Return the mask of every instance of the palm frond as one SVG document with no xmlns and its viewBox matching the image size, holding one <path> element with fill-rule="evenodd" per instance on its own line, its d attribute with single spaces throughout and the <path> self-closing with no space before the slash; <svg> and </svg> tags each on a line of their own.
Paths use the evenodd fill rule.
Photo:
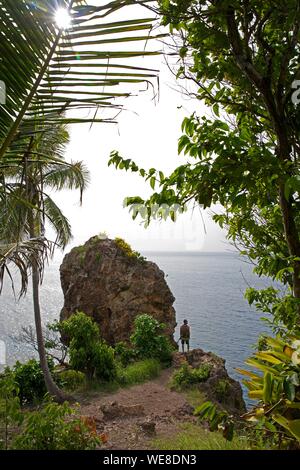
<svg viewBox="0 0 300 470">
<path fill-rule="evenodd" d="M 60 209 L 55 203 L 51 197 L 47 196 L 44 200 L 44 212 L 46 217 L 54 229 L 56 234 L 56 243 L 59 247 L 64 248 L 68 244 L 72 237 L 71 227 L 69 222 Z"/>
<path fill-rule="evenodd" d="M 41 0 L 37 3 L 24 0 L 0 0 L 0 20 L 1 24 L 0 39 L 0 77 L 5 79 L 7 87 L 7 103 L 0 106 L 0 160 L 5 155 L 16 136 L 23 120 L 26 116 L 36 124 L 42 122 L 50 127 L 57 122 L 57 111 L 67 113 L 60 122 L 70 123 L 93 122 L 113 122 L 114 113 L 100 118 L 93 112 L 89 118 L 82 119 L 78 114 L 82 107 L 108 110 L 123 107 L 115 101 L 130 96 L 132 87 L 142 82 L 152 82 L 158 71 L 129 64 L 136 57 L 156 55 L 156 50 L 146 51 L 144 47 L 134 50 L 126 45 L 133 43 L 146 42 L 150 39 L 162 37 L 159 35 L 151 35 L 154 18 L 131 19 L 124 21 L 117 21 L 114 16 L 119 10 L 130 5 L 147 3 L 147 0 L 107 0 L 96 7 L 77 0 Z M 55 24 L 55 9 L 58 5 L 69 9 L 72 17 L 72 26 L 66 31 L 57 28 Z M 116 49 L 118 44 L 122 44 L 122 50 Z M 111 17 L 111 21 L 106 20 Z"/>
<path fill-rule="evenodd" d="M 49 171 L 44 173 L 43 177 L 44 185 L 56 190 L 69 189 L 78 189 L 80 192 L 80 202 L 82 202 L 82 195 L 84 191 L 87 187 L 90 179 L 88 170 L 82 161 L 74 162 L 62 164 L 51 165 Z"/>
<path fill-rule="evenodd" d="M 20 283 L 19 296 L 26 294 L 28 286 L 31 269 L 33 262 L 37 267 L 39 272 L 40 282 L 42 282 L 44 268 L 44 264 L 53 253 L 54 244 L 42 237 L 40 238 L 32 239 L 6 244 L 0 244 L 0 293 L 2 293 L 4 278 L 7 274 L 11 282 L 12 289 L 15 291 L 15 271 L 17 270 L 20 276 Z"/>
</svg>

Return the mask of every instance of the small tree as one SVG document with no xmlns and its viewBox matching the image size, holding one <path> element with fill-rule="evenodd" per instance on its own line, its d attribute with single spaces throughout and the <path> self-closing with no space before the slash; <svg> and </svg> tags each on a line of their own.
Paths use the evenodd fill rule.
<svg viewBox="0 0 300 470">
<path fill-rule="evenodd" d="M 150 315 L 146 314 L 143 314 L 135 318 L 134 325 L 134 332 L 130 339 L 135 349 L 137 355 L 143 358 L 155 358 L 164 362 L 169 361 L 171 357 L 172 347 L 167 337 L 162 333 L 165 325 L 160 323 Z"/>
<path fill-rule="evenodd" d="M 114 357 L 114 350 L 101 339 L 99 327 L 93 320 L 93 319 L 82 312 L 78 312 L 60 324 L 60 331 L 67 339 L 69 343 L 70 364 L 73 369 L 84 372 L 89 380 L 96 378 L 104 380 L 110 380 L 114 378 L 116 373 L 116 367 Z"/>
</svg>

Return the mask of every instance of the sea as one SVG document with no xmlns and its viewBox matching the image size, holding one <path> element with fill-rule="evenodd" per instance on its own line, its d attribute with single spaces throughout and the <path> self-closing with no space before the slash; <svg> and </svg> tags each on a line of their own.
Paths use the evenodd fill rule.
<svg viewBox="0 0 300 470">
<path fill-rule="evenodd" d="M 253 353 L 253 348 L 260 334 L 270 332 L 268 325 L 261 320 L 262 314 L 248 304 L 244 297 L 246 287 L 264 288 L 272 284 L 268 278 L 260 278 L 252 273 L 253 266 L 236 252 L 219 252 L 215 253 L 197 252 L 148 252 L 143 254 L 150 260 L 155 262 L 165 273 L 167 282 L 176 299 L 174 304 L 178 324 L 175 335 L 175 340 L 179 339 L 179 327 L 183 319 L 188 319 L 191 329 L 191 347 L 213 352 L 226 360 L 226 367 L 230 375 L 238 381 L 242 378 L 235 368 L 244 368 L 244 360 Z M 33 315 L 30 291 L 26 297 L 19 300 L 15 298 L 7 278 L 0 299 L 0 354 L 3 364 L 6 351 L 6 364 L 13 365 L 17 360 L 24 361 L 36 355 L 30 347 L 18 340 L 23 326 L 33 325 Z M 56 259 L 47 266 L 41 291 L 41 304 L 44 325 L 58 318 L 63 302 L 63 297 L 60 284 L 59 267 L 62 259 Z M 245 390 L 244 397 L 248 402 Z"/>
</svg>

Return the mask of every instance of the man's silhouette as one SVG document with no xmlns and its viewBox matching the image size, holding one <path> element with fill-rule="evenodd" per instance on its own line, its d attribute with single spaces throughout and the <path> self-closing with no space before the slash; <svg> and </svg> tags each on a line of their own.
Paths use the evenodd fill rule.
<svg viewBox="0 0 300 470">
<path fill-rule="evenodd" d="M 182 351 L 184 354 L 184 346 L 186 343 L 187 347 L 187 351 L 189 352 L 190 331 L 190 327 L 188 324 L 188 320 L 184 319 L 183 323 L 180 328 L 180 338 L 182 347 Z"/>
</svg>

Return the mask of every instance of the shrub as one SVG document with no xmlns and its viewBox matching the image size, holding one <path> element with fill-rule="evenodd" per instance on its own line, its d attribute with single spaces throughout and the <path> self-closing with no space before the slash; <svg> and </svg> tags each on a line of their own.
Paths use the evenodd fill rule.
<svg viewBox="0 0 300 470">
<path fill-rule="evenodd" d="M 8 449 L 11 437 L 11 433 L 16 426 L 21 424 L 23 419 L 23 415 L 21 409 L 19 397 L 18 398 L 19 391 L 18 387 L 14 380 L 13 376 L 10 371 L 6 370 L 0 377 L 0 450 Z"/>
<path fill-rule="evenodd" d="M 171 385 L 175 388 L 185 388 L 195 384 L 197 384 L 205 381 L 209 378 L 212 365 L 208 364 L 204 364 L 198 368 L 193 368 L 185 363 L 184 365 L 174 372 L 171 381 Z"/>
<path fill-rule="evenodd" d="M 101 339 L 98 325 L 94 322 L 92 318 L 86 315 L 82 312 L 78 312 L 60 324 L 60 329 L 62 334 L 66 335 L 70 343 L 69 348 L 70 364 L 73 369 L 84 372 L 89 379 L 96 378 L 106 380 L 110 380 L 114 378 L 116 374 L 116 366 L 114 358 L 114 350 Z"/>
<path fill-rule="evenodd" d="M 226 379 L 220 379 L 217 383 L 214 390 L 217 398 L 220 402 L 224 401 L 228 395 L 228 394 L 230 390 L 230 384 L 228 380 Z"/>
<path fill-rule="evenodd" d="M 120 237 L 116 237 L 115 240 L 115 242 L 117 245 L 123 252 L 128 258 L 133 258 L 137 259 L 142 262 L 146 262 L 146 258 L 142 256 L 139 252 L 133 250 L 129 244 L 121 238 Z"/>
<path fill-rule="evenodd" d="M 81 418 L 69 419 L 76 411 L 66 403 L 60 405 L 51 401 L 40 410 L 27 413 L 21 432 L 12 442 L 12 448 L 18 450 L 86 450 L 95 449 L 100 443 L 100 439 L 97 433 L 95 423 Z"/>
<path fill-rule="evenodd" d="M 113 380 L 116 376 L 116 365 L 114 355 L 114 349 L 103 342 L 97 342 L 94 346 L 93 360 L 95 371 L 95 377 L 102 380 L 107 381 Z"/>
<path fill-rule="evenodd" d="M 37 360 L 33 359 L 23 364 L 18 361 L 12 369 L 7 369 L 7 373 L 11 374 L 18 388 L 18 395 L 21 403 L 24 404 L 42 400 L 47 392 L 43 374 L 40 364 Z M 49 369 L 58 385 L 60 385 L 58 377 L 54 373 L 54 361 L 49 359 L 48 362 Z"/>
<path fill-rule="evenodd" d="M 236 369 L 248 379 L 243 381 L 248 390 L 249 397 L 258 401 L 252 409 L 242 416 L 245 421 L 245 425 L 249 439 L 253 439 L 253 444 L 256 448 L 258 438 L 265 448 L 289 449 L 300 449 L 300 338 L 288 334 L 283 338 L 264 337 L 268 349 L 256 352 L 254 356 L 246 360 L 246 364 L 252 368 L 257 368 L 257 372 L 246 370 Z M 196 410 L 196 414 L 203 420 L 210 421 L 210 430 L 223 429 L 223 436 L 229 430 L 229 438 L 232 438 L 234 424 L 231 416 L 223 412 L 219 412 L 214 404 L 207 401 Z"/>
<path fill-rule="evenodd" d="M 71 370 L 65 370 L 59 373 L 59 375 L 61 382 L 62 386 L 68 390 L 73 391 L 77 389 L 85 383 L 85 376 L 82 372 L 69 369 Z"/>
<path fill-rule="evenodd" d="M 156 358 L 163 362 L 170 362 L 173 348 L 168 338 L 161 333 L 165 326 L 148 314 L 143 314 L 135 318 L 134 325 L 135 329 L 133 334 L 130 339 L 138 356 L 142 358 Z"/>
<path fill-rule="evenodd" d="M 145 381 L 150 380 L 158 376 L 161 370 L 161 366 L 159 361 L 154 359 L 145 359 L 147 360 L 137 362 L 129 365 L 125 368 L 119 369 L 117 379 L 121 385 L 131 385 L 144 382 Z"/>
<path fill-rule="evenodd" d="M 300 338 L 293 335 L 288 335 L 283 339 L 279 338 L 265 337 L 265 341 L 268 348 L 267 350 L 256 352 L 254 356 L 246 360 L 246 364 L 252 368 L 257 369 L 257 372 L 245 370 L 237 370 L 248 378 L 244 382 L 249 391 L 248 394 L 250 398 L 259 400 L 257 405 L 244 416 L 248 423 L 256 423 L 257 427 L 266 429 L 265 435 L 271 434 L 280 441 L 277 443 L 283 448 L 300 448 Z"/>
<path fill-rule="evenodd" d="M 135 351 L 131 348 L 128 347 L 125 342 L 118 342 L 115 346 L 115 355 L 116 357 L 120 362 L 123 366 L 127 366 L 135 357 L 136 355 Z"/>
</svg>

